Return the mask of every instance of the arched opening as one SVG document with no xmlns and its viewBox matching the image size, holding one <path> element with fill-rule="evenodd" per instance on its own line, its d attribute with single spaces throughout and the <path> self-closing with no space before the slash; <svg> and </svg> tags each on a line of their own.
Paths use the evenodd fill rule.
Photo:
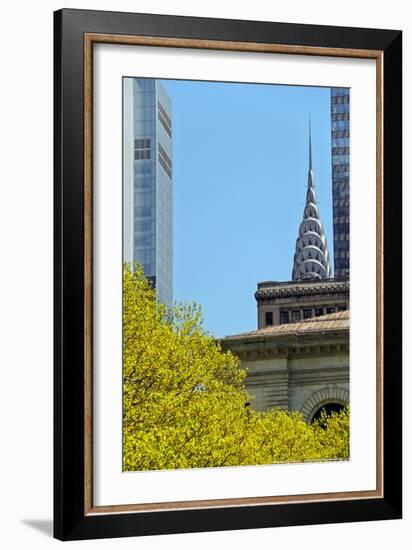
<svg viewBox="0 0 412 550">
<path fill-rule="evenodd" d="M 338 413 L 343 410 L 344 406 L 344 405 L 341 404 L 336 402 L 331 402 L 322 405 L 317 409 L 313 415 L 311 422 L 312 424 L 315 420 L 319 420 L 321 419 L 322 411 L 325 411 L 328 416 L 331 416 L 334 412 Z"/>
<path fill-rule="evenodd" d="M 328 415 L 335 411 L 339 412 L 349 404 L 349 391 L 336 385 L 330 384 L 321 389 L 312 393 L 305 401 L 300 410 L 307 423 L 312 424 L 313 420 L 319 417 L 323 408 L 325 408 Z"/>
</svg>

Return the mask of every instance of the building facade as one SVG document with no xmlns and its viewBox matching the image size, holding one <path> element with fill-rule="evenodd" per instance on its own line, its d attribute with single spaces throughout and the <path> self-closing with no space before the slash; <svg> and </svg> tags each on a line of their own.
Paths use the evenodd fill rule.
<svg viewBox="0 0 412 550">
<path fill-rule="evenodd" d="M 349 311 L 342 311 L 289 324 L 266 327 L 247 333 L 227 337 L 221 340 L 221 345 L 224 350 L 231 350 L 240 360 L 242 365 L 247 371 L 245 386 L 252 398 L 250 405 L 254 409 L 263 411 L 276 408 L 292 411 L 299 411 L 309 424 L 318 417 L 322 409 L 337 411 L 349 403 Z"/>
<path fill-rule="evenodd" d="M 136 262 L 142 265 L 145 274 L 155 287 L 159 301 L 171 306 L 173 302 L 173 176 L 172 163 L 173 159 L 172 138 L 172 106 L 171 101 L 161 83 L 154 79 L 132 78 L 123 78 L 123 85 L 123 221 L 123 261 L 129 263 L 133 267 Z"/>
<path fill-rule="evenodd" d="M 268 281 L 259 283 L 255 296 L 257 304 L 258 322 L 258 329 L 267 327 L 294 323 L 311 318 L 348 310 L 349 306 L 349 279 L 340 279 L 310 280 L 301 281 L 279 282 Z"/>
<path fill-rule="evenodd" d="M 350 168 L 349 162 L 350 156 L 350 88 L 331 88 L 331 145 L 333 200 L 333 223 L 334 245 L 334 277 L 350 277 L 350 242 L 349 238 L 350 224 L 349 216 L 350 182 L 349 176 Z"/>
</svg>

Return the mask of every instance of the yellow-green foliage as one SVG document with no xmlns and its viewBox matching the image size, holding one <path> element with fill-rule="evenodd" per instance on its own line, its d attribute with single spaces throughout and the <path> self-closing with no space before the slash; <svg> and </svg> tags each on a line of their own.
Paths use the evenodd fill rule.
<svg viewBox="0 0 412 550">
<path fill-rule="evenodd" d="M 123 408 L 123 462 L 125 471 L 264 464 L 268 463 L 347 458 L 349 454 L 349 411 L 324 419 L 324 424 L 316 423 L 309 427 L 299 414 L 277 410 L 262 412 L 253 411 L 245 404 L 251 400 L 243 384 L 246 374 L 233 354 L 222 351 L 219 345 L 203 328 L 200 308 L 193 304 L 178 304 L 171 311 L 156 301 L 156 295 L 138 265 L 134 273 L 125 265 L 123 295 L 124 304 L 123 321 Z"/>
</svg>

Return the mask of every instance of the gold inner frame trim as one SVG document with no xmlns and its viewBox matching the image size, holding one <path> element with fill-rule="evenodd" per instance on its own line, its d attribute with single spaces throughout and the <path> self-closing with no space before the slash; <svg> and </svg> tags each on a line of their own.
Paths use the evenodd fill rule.
<svg viewBox="0 0 412 550">
<path fill-rule="evenodd" d="M 85 515 L 196 509 L 309 502 L 383 498 L 383 373 L 383 261 L 384 257 L 383 240 L 383 52 L 379 50 L 369 50 L 274 44 L 144 36 L 86 33 L 84 37 L 84 267 L 84 421 L 84 511 Z M 376 239 L 377 243 L 376 266 L 376 303 L 377 317 L 376 350 L 377 354 L 376 371 L 376 490 L 362 491 L 259 497 L 254 497 L 116 505 L 94 506 L 93 501 L 93 47 L 94 43 L 99 43 L 162 47 L 302 55 L 363 58 L 376 59 Z"/>
</svg>

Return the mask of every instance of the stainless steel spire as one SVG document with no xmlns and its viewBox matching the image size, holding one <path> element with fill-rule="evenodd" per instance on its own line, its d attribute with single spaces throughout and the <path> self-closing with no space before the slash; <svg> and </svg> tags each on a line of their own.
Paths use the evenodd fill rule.
<svg viewBox="0 0 412 550">
<path fill-rule="evenodd" d="M 306 279 L 323 279 L 330 278 L 330 259 L 327 244 L 317 206 L 314 185 L 314 176 L 312 168 L 312 156 L 311 127 L 309 119 L 309 164 L 306 202 L 302 221 L 299 228 L 299 233 L 296 243 L 292 276 L 292 280 L 296 281 Z"/>
</svg>

